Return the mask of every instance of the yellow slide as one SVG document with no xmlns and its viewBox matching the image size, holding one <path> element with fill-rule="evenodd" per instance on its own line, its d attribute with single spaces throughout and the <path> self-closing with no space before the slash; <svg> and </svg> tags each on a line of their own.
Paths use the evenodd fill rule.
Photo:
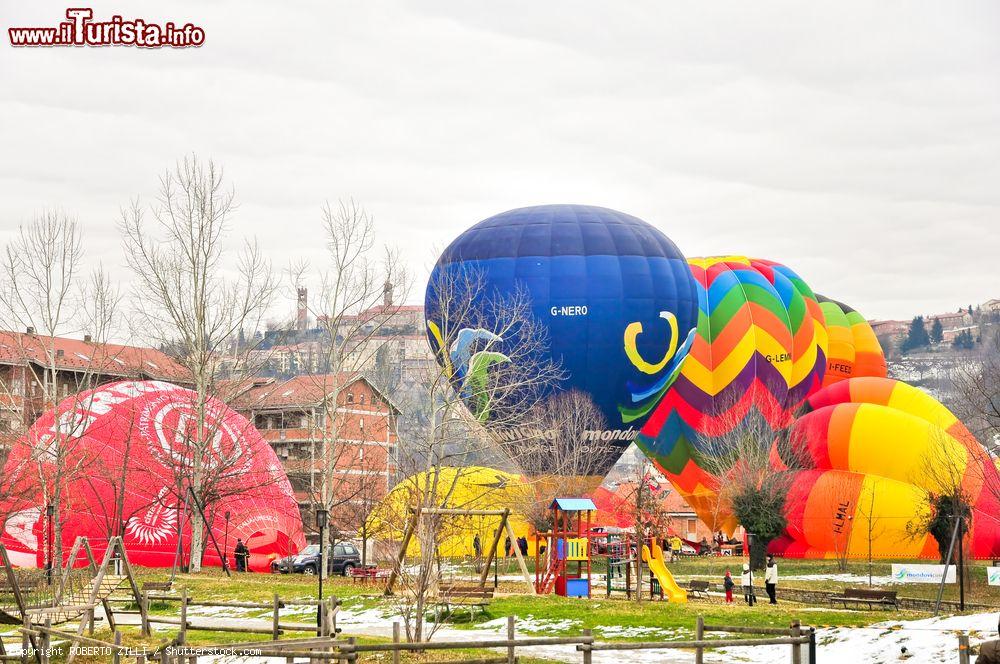
<svg viewBox="0 0 1000 664">
<path fill-rule="evenodd" d="M 650 570 L 662 588 L 664 596 L 672 603 L 687 603 L 687 592 L 679 587 L 672 575 L 665 566 L 661 547 L 653 543 L 653 556 L 650 556 L 649 548 L 645 543 L 642 547 L 642 560 L 648 564 Z"/>
</svg>

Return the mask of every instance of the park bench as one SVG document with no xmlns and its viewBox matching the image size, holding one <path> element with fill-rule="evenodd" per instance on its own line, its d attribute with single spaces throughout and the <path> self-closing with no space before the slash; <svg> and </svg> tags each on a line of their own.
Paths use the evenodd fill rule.
<svg viewBox="0 0 1000 664">
<path fill-rule="evenodd" d="M 355 582 L 366 583 L 374 583 L 390 578 L 391 570 L 378 568 L 375 564 L 363 567 L 353 567 L 350 571 L 349 575 Z"/>
<path fill-rule="evenodd" d="M 142 592 L 169 592 L 172 587 L 172 582 L 168 581 L 164 582 L 151 582 L 147 581 L 142 583 Z"/>
<path fill-rule="evenodd" d="M 485 613 L 486 610 L 493 598 L 494 591 L 493 587 L 486 587 L 478 585 L 463 585 L 454 584 L 441 587 L 436 603 L 438 607 L 443 607 L 448 614 L 455 608 L 463 607 L 468 609 L 471 615 L 477 607 Z"/>
<path fill-rule="evenodd" d="M 709 599 L 708 591 L 710 587 L 710 583 L 708 581 L 698 580 L 690 580 L 688 586 L 688 596 L 694 598 L 705 599 Z"/>
<path fill-rule="evenodd" d="M 843 595 L 831 595 L 829 598 L 830 603 L 841 603 L 846 609 L 848 606 L 867 605 L 871 610 L 875 605 L 885 608 L 891 607 L 898 610 L 898 603 L 896 591 L 865 589 L 845 588 Z"/>
</svg>

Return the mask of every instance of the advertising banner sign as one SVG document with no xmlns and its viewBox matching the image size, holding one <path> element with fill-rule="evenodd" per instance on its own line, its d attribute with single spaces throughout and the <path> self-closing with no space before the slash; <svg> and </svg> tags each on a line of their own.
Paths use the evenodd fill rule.
<svg viewBox="0 0 1000 664">
<path fill-rule="evenodd" d="M 993 566 L 985 568 L 987 569 L 987 575 L 988 585 L 995 586 L 1000 586 L 1000 567 L 991 567 Z"/>
<path fill-rule="evenodd" d="M 892 564 L 892 576 L 895 583 L 940 583 L 945 566 L 941 565 L 921 564 Z M 956 569 L 954 565 L 949 565 L 945 583 L 951 584 L 956 583 Z M 997 585 L 1000 585 L 999 579 Z"/>
</svg>

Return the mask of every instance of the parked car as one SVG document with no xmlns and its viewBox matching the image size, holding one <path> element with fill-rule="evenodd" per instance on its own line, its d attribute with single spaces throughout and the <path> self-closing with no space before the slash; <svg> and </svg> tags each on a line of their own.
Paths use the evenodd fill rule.
<svg viewBox="0 0 1000 664">
<path fill-rule="evenodd" d="M 319 567 L 319 544 L 310 544 L 297 554 L 274 561 L 271 566 L 271 572 L 276 573 L 300 573 L 312 575 L 317 574 Z M 329 574 L 336 574 L 349 575 L 352 569 L 361 565 L 360 554 L 357 548 L 349 542 L 338 542 L 324 550 L 324 556 Z"/>
</svg>

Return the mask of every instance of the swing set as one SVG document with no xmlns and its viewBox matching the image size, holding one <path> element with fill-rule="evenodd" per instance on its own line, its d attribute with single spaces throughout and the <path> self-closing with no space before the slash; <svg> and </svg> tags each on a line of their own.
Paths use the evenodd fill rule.
<svg viewBox="0 0 1000 664">
<path fill-rule="evenodd" d="M 501 540 L 505 535 L 512 543 L 516 542 L 516 536 L 510 523 L 510 509 L 498 510 L 484 510 L 449 508 L 416 507 L 410 506 L 409 515 L 397 556 L 385 590 L 385 595 L 392 595 L 406 556 L 407 549 L 414 535 L 419 535 L 420 524 L 423 516 L 438 516 L 454 518 L 488 517 L 499 518 L 500 522 L 493 534 L 485 555 L 478 579 L 474 587 L 480 591 L 485 590 L 491 567 L 496 557 Z M 517 562 L 526 587 L 530 593 L 534 594 L 535 590 L 523 555 L 517 546 L 512 546 L 511 550 Z M 438 589 L 439 594 L 446 595 L 458 586 L 452 581 Z"/>
</svg>

